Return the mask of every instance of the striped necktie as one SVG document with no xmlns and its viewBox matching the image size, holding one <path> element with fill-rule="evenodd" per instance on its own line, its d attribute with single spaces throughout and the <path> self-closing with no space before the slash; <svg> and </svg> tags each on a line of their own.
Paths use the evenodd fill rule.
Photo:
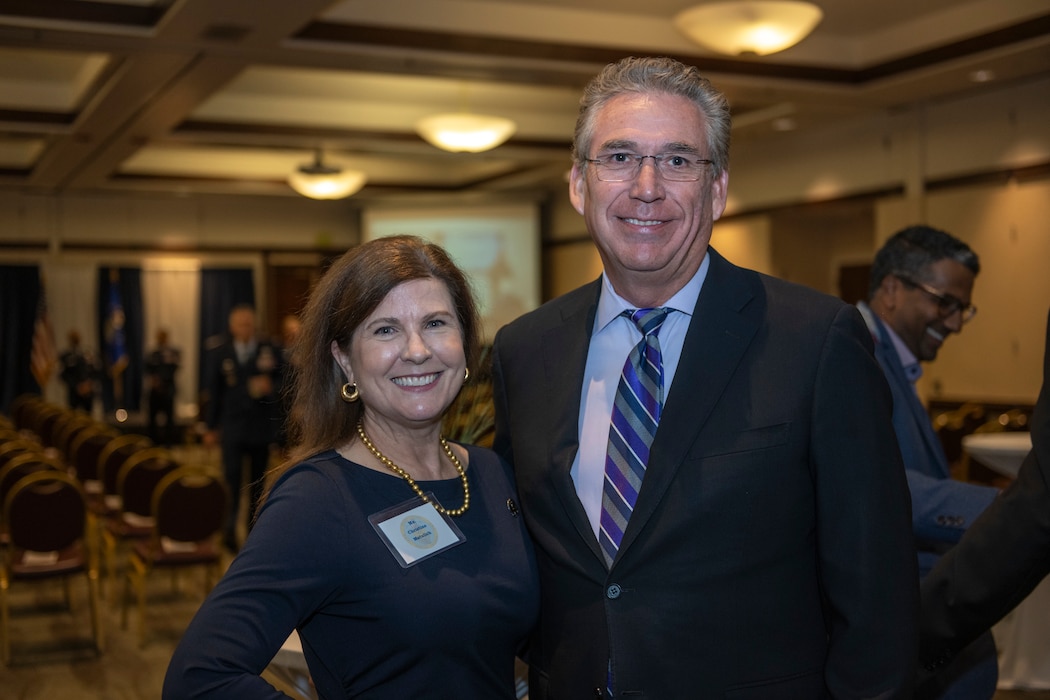
<svg viewBox="0 0 1050 700">
<path fill-rule="evenodd" d="M 610 566 L 615 557 L 639 492 L 649 456 L 649 450 L 657 429 L 663 401 L 663 369 L 658 332 L 671 309 L 655 308 L 623 312 L 636 324 L 644 338 L 631 351 L 624 365 L 614 401 L 606 461 L 599 535 L 599 540 L 607 562 Z"/>
</svg>

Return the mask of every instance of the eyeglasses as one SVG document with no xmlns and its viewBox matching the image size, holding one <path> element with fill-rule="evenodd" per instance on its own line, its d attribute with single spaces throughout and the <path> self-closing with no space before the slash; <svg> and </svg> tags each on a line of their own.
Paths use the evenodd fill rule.
<svg viewBox="0 0 1050 700">
<path fill-rule="evenodd" d="M 977 308 L 972 304 L 966 304 L 954 296 L 941 292 L 928 285 L 901 275 L 894 275 L 907 285 L 920 290 L 936 301 L 938 305 L 938 312 L 942 318 L 946 318 L 960 311 L 962 323 L 966 323 L 972 319 L 977 312 Z"/>
<path fill-rule="evenodd" d="M 620 182 L 632 180 L 639 174 L 643 161 L 648 158 L 653 159 L 655 169 L 665 180 L 684 182 L 699 180 L 706 165 L 712 164 L 713 161 L 677 153 L 669 153 L 653 155 L 637 155 L 630 153 L 611 153 L 600 155 L 593 159 L 585 159 L 585 161 L 594 165 L 597 178 L 605 182 Z"/>
</svg>

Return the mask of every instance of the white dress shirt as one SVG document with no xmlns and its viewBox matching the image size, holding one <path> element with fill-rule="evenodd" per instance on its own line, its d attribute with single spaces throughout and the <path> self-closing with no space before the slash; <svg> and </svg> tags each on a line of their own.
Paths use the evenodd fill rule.
<svg viewBox="0 0 1050 700">
<path fill-rule="evenodd" d="M 578 426 L 580 447 L 570 470 L 578 496 L 584 508 L 596 537 L 599 527 L 606 458 L 613 403 L 623 367 L 630 352 L 643 336 L 631 319 L 621 315 L 623 311 L 637 308 L 627 302 L 614 291 L 607 277 L 603 274 L 601 291 L 586 362 Z M 664 397 L 666 402 L 681 355 L 685 337 L 709 267 L 710 256 L 705 256 L 701 266 L 689 282 L 662 306 L 671 309 L 658 334 L 664 371 Z"/>
</svg>

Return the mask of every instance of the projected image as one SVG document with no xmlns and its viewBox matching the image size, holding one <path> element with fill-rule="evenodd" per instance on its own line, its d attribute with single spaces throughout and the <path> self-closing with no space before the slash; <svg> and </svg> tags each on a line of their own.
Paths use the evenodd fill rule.
<svg viewBox="0 0 1050 700">
<path fill-rule="evenodd" d="M 445 248 L 457 263 L 470 277 L 479 301 L 487 340 L 492 340 L 498 328 L 539 305 L 539 252 L 537 213 L 534 206 L 400 212 L 369 211 L 365 214 L 365 240 L 396 234 L 411 234 L 421 236 Z"/>
</svg>

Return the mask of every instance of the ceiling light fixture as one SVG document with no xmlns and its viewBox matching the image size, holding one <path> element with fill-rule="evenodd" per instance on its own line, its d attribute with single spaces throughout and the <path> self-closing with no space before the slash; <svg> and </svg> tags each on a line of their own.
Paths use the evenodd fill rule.
<svg viewBox="0 0 1050 700">
<path fill-rule="evenodd" d="M 421 119 L 416 125 L 416 130 L 422 138 L 433 145 L 446 151 L 475 153 L 489 150 L 505 142 L 516 131 L 516 125 L 512 120 L 500 117 L 461 112 L 434 115 Z"/>
<path fill-rule="evenodd" d="M 333 200 L 348 197 L 359 191 L 365 184 L 366 176 L 363 172 L 347 170 L 323 164 L 321 149 L 316 150 L 314 163 L 302 165 L 288 177 L 288 184 L 298 193 L 308 198 Z"/>
<path fill-rule="evenodd" d="M 766 55 L 778 52 L 797 44 L 813 30 L 823 17 L 823 11 L 813 3 L 795 0 L 727 0 L 700 4 L 682 11 L 673 18 L 674 25 L 691 40 L 716 52 L 729 55 L 751 54 Z"/>
</svg>

